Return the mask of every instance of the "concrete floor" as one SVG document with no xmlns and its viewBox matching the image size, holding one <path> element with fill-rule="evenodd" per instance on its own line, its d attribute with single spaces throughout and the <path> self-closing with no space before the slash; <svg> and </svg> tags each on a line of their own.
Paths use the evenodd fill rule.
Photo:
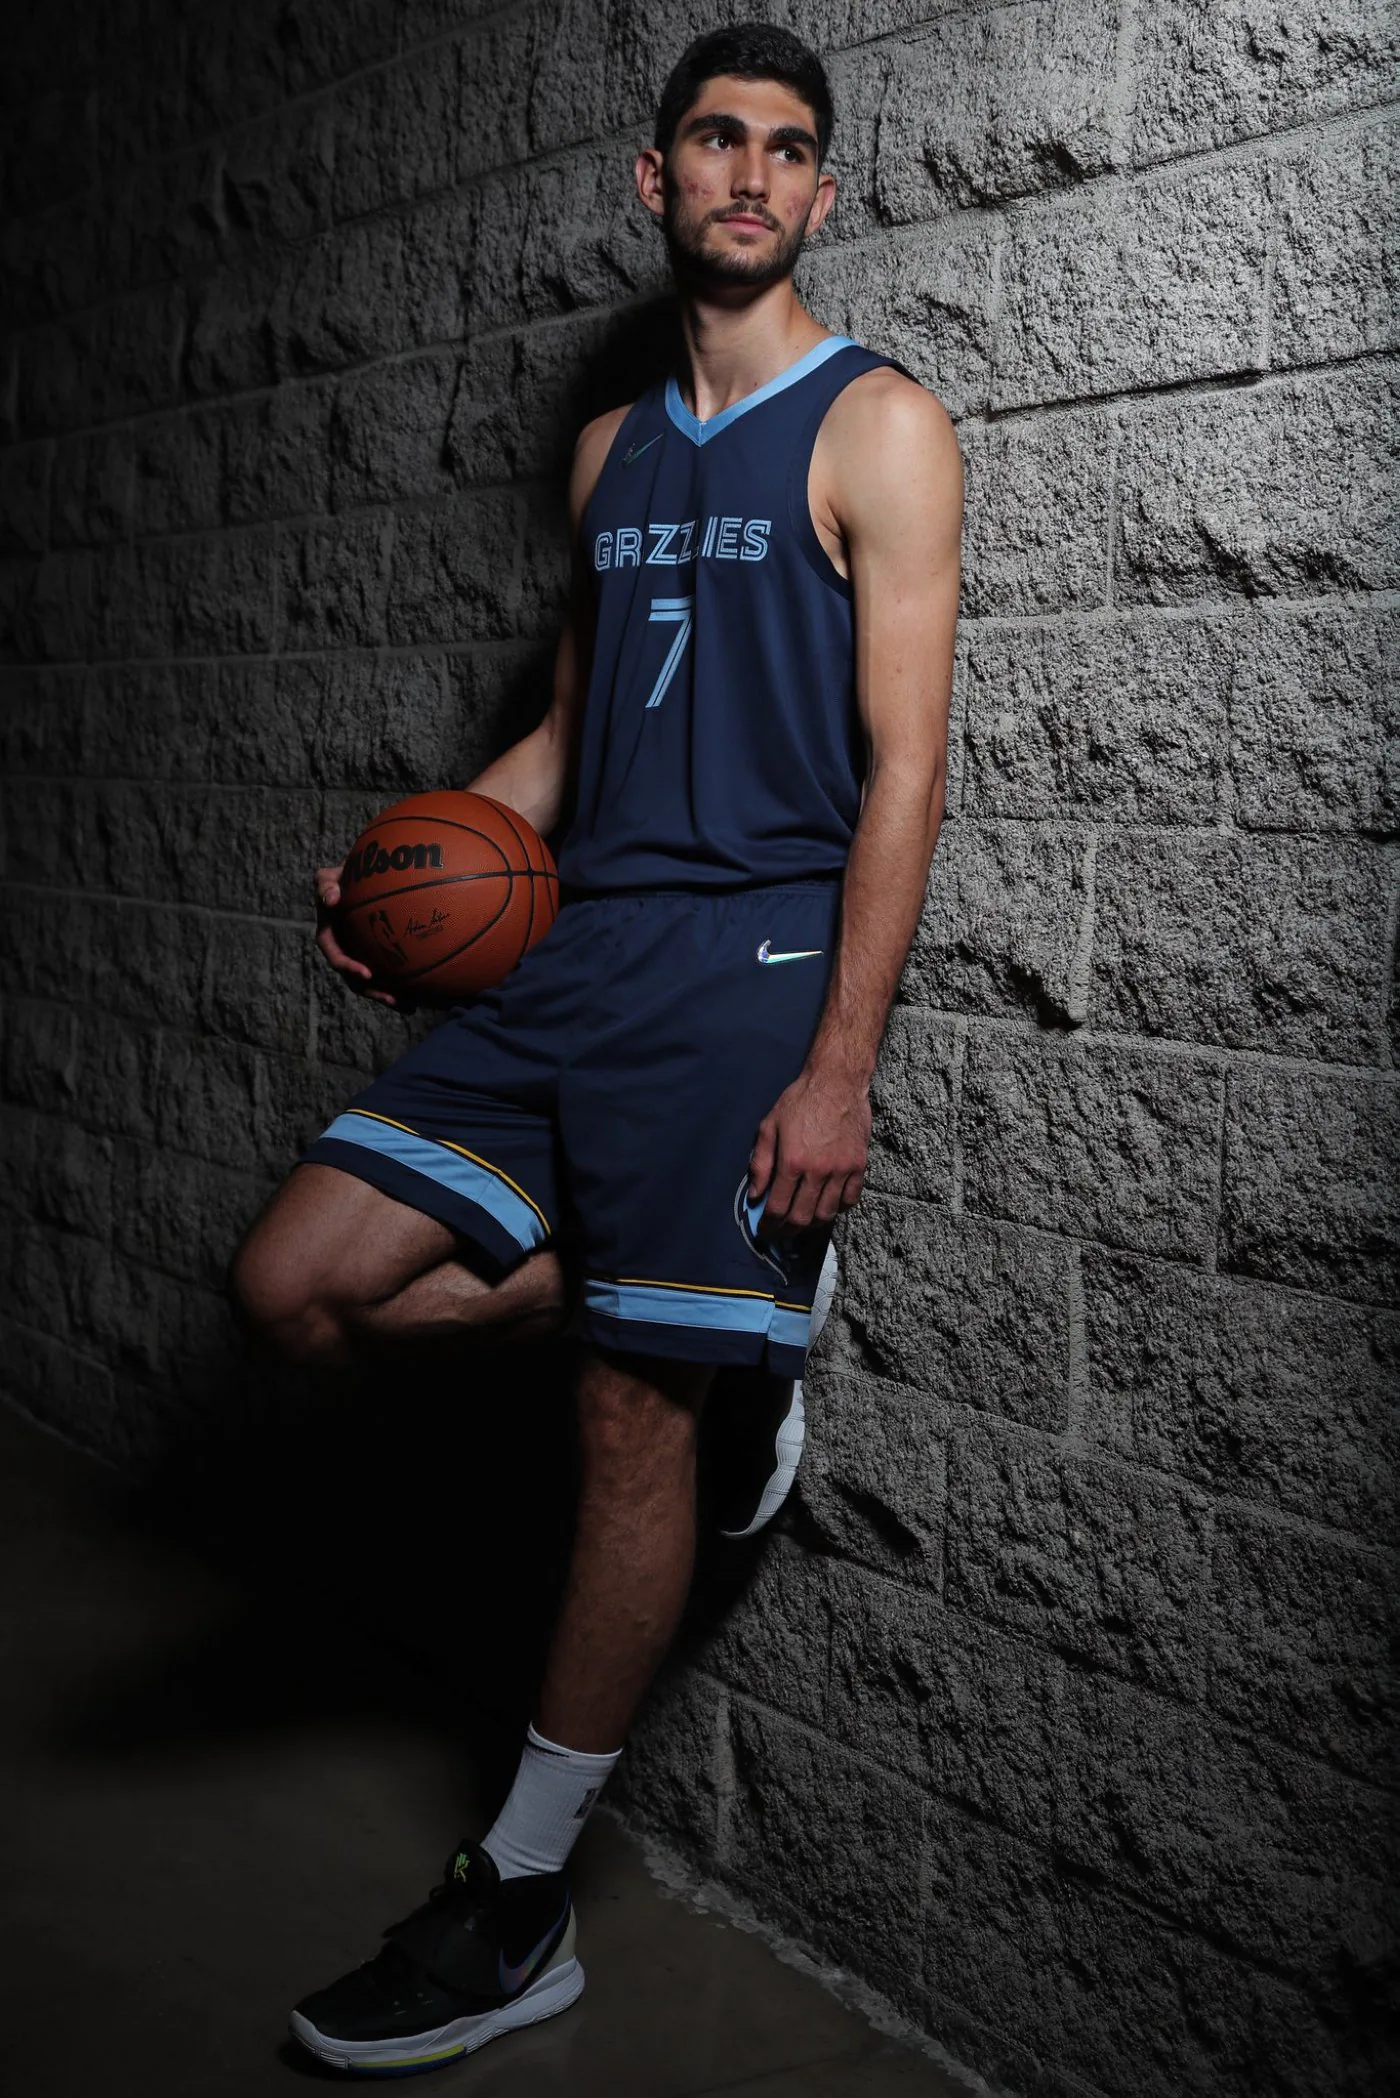
<svg viewBox="0 0 1400 2098">
<path fill-rule="evenodd" d="M 2 1867 L 5 2088 L 24 2098 L 253 2098 L 309 2080 L 349 2082 L 314 2063 L 285 2035 L 289 2004 L 377 1950 L 383 1926 L 422 1900 L 461 1830 L 481 1831 L 460 1727 L 431 1672 L 317 1602 L 260 1587 L 140 1518 L 121 1483 L 0 1403 L 0 1567 L 3 1573 Z M 628 1838 L 596 1816 L 579 1843 L 574 1877 L 587 1990 L 577 2008 L 425 2078 L 425 2087 L 473 2098 L 958 2098 L 957 2090 L 927 2059 L 897 2048 L 749 1935 L 661 1894 Z"/>
</svg>

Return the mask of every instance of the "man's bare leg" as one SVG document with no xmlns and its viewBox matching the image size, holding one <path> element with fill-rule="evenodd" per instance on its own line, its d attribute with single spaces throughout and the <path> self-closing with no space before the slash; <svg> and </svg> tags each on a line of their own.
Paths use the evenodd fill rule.
<svg viewBox="0 0 1400 2098">
<path fill-rule="evenodd" d="M 366 1352 L 458 1348 L 466 1338 L 478 1343 L 543 1337 L 558 1330 L 565 1310 L 563 1277 L 558 1257 L 548 1249 L 530 1256 L 495 1285 L 473 1272 L 457 1251 L 458 1242 L 448 1228 L 350 1174 L 318 1163 L 297 1166 L 251 1229 L 233 1262 L 232 1292 L 247 1321 L 280 1354 L 288 1359 L 344 1366 Z"/>
<path fill-rule="evenodd" d="M 560 1871 L 616 1761 L 638 1705 L 673 1637 L 690 1587 L 695 1547 L 695 1456 L 698 1416 L 714 1372 L 711 1366 L 589 1349 L 577 1389 L 582 1475 L 572 1556 L 538 1705 L 511 1791 L 484 1842 L 503 1878 Z"/>
</svg>

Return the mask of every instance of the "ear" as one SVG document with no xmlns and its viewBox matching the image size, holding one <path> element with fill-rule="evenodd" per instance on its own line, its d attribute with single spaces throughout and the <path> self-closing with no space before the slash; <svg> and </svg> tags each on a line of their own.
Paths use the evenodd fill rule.
<svg viewBox="0 0 1400 2098">
<path fill-rule="evenodd" d="M 829 172 L 819 174 L 817 189 L 808 215 L 806 231 L 808 238 L 816 233 L 829 215 L 835 204 L 837 192 L 837 181 L 835 175 Z"/>
<path fill-rule="evenodd" d="M 665 162 L 663 153 L 657 147 L 646 147 L 640 151 L 635 163 L 635 175 L 637 192 L 644 205 L 658 219 L 664 216 L 665 204 Z"/>
</svg>

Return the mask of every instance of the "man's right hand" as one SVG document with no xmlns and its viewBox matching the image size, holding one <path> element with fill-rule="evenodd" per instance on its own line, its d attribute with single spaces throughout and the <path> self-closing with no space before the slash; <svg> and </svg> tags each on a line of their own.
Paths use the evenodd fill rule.
<svg viewBox="0 0 1400 2098">
<path fill-rule="evenodd" d="M 335 915 L 340 899 L 340 884 L 345 862 L 336 866 L 319 868 L 314 876 L 317 920 L 316 944 L 327 961 L 344 979 L 349 990 L 390 1007 L 398 1007 L 399 1001 L 393 994 L 375 985 L 372 969 L 345 953 L 336 936 Z"/>
</svg>

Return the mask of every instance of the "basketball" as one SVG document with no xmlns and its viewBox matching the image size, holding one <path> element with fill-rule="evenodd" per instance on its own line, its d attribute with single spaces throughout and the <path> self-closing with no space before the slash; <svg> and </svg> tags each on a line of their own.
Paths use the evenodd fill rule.
<svg viewBox="0 0 1400 2098">
<path fill-rule="evenodd" d="M 558 909 L 558 874 L 549 849 L 525 817 L 493 798 L 463 789 L 418 794 L 388 807 L 358 838 L 345 861 L 336 924 L 337 936 L 345 952 L 368 966 L 386 987 L 431 1002 L 455 1002 L 497 985 L 553 923 Z"/>
</svg>

